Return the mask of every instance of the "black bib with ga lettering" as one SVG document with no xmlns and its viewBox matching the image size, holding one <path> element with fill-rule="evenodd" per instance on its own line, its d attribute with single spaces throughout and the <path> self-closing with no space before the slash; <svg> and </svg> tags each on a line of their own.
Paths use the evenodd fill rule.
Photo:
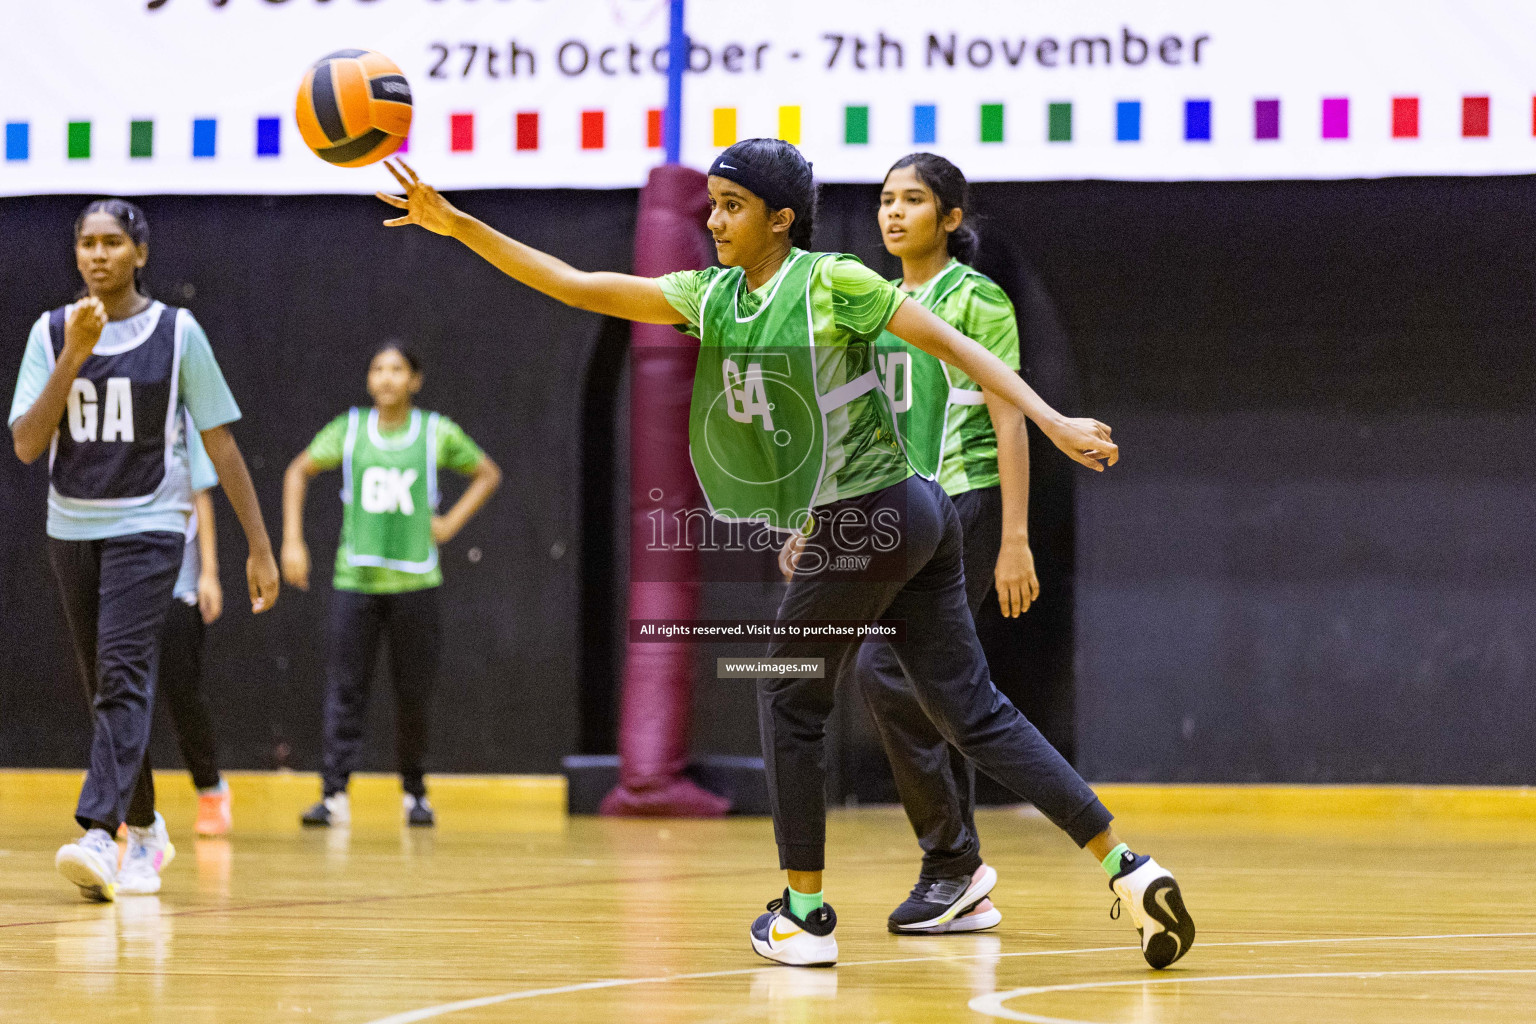
<svg viewBox="0 0 1536 1024">
<path fill-rule="evenodd" d="M 156 302 L 143 316 L 148 325 L 130 340 L 105 348 L 100 344 L 84 363 L 75 380 L 50 453 L 51 484 L 58 494 L 70 499 L 128 505 L 150 500 L 163 480 L 174 441 L 180 354 L 176 327 L 179 309 Z M 50 361 L 55 364 L 64 347 L 66 306 L 49 313 Z"/>
</svg>

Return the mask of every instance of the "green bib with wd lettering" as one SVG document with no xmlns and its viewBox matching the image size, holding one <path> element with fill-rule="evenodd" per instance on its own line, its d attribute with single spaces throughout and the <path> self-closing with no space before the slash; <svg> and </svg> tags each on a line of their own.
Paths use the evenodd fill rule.
<svg viewBox="0 0 1536 1024">
<path fill-rule="evenodd" d="M 913 470 L 928 479 L 938 479 L 941 469 L 947 425 L 953 407 L 985 404 L 983 392 L 974 386 L 963 388 L 952 385 L 947 364 L 886 331 L 877 342 L 878 364 L 884 388 L 891 402 L 899 435 Z M 911 297 L 931 312 L 970 275 L 981 276 L 971 267 L 952 259 L 948 266 L 914 293 Z"/>
</svg>

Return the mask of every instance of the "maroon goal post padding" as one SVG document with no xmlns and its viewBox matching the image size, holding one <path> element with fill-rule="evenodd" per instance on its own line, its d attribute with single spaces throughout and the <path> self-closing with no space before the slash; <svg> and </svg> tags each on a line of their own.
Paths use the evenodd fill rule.
<svg viewBox="0 0 1536 1024">
<path fill-rule="evenodd" d="M 703 503 L 688 453 L 688 419 L 697 349 L 670 325 L 632 324 L 630 412 L 630 577 L 627 616 L 632 619 L 695 619 L 700 595 L 696 552 L 685 550 L 649 551 L 653 515 L 659 506 L 667 520 Z M 688 643 L 636 643 L 626 642 L 618 731 L 619 783 L 601 802 L 602 815 L 722 816 L 731 809 L 729 800 L 703 789 L 683 774 L 688 762 L 694 651 Z M 713 259 L 705 223 L 708 210 L 705 174 L 676 164 L 654 167 L 641 193 L 635 236 L 634 274 L 648 276 L 707 267 Z"/>
</svg>

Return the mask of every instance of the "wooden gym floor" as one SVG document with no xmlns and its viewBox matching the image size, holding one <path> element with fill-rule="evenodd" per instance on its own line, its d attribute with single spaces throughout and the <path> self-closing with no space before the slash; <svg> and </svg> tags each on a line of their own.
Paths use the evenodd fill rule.
<svg viewBox="0 0 1536 1024">
<path fill-rule="evenodd" d="M 398 796 L 389 779 L 362 779 L 353 791 L 359 819 L 348 832 L 300 832 L 295 815 L 316 793 L 312 778 L 237 775 L 234 839 L 194 841 L 187 779 L 167 772 L 159 790 L 178 850 L 161 895 L 88 905 L 52 869 L 53 850 L 76 833 L 69 821 L 75 774 L 0 772 L 0 1021 L 212 1024 L 548 1021 L 892 1024 L 1004 1020 L 1092 1024 L 1506 1022 L 1536 1018 L 1536 935 L 1529 864 L 1536 834 L 1536 795 L 1507 790 L 1103 786 L 1125 836 L 1177 873 L 1200 930 L 1194 951 L 1168 972 L 1146 970 L 1127 919 L 1111 922 L 1104 874 L 1039 816 L 1007 809 L 977 815 L 1005 920 L 994 933 L 920 938 L 887 935 L 883 918 L 916 878 L 915 844 L 898 809 L 866 808 L 832 814 L 827 891 L 839 914 L 840 965 L 834 970 L 794 970 L 759 961 L 745 942 L 747 924 L 782 887 L 766 819 L 708 822 L 566 819 L 560 779 L 435 779 L 441 828 L 411 833 L 398 826 Z"/>
</svg>

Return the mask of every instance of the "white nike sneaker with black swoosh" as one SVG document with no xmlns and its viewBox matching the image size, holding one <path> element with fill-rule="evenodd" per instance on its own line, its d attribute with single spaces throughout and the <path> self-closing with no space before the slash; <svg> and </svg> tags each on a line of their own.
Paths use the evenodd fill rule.
<svg viewBox="0 0 1536 1024">
<path fill-rule="evenodd" d="M 753 950 L 764 958 L 791 966 L 828 967 L 835 965 L 838 953 L 836 940 L 833 934 L 836 924 L 836 914 L 828 903 L 812 911 L 803 921 L 789 910 L 789 892 L 786 888 L 782 897 L 767 903 L 767 913 L 758 916 L 750 928 Z"/>
<path fill-rule="evenodd" d="M 1118 898 L 1110 916 L 1114 919 L 1122 902 L 1127 906 L 1141 939 L 1143 956 L 1155 970 L 1165 968 L 1182 957 L 1194 943 L 1195 925 L 1185 906 L 1179 886 L 1171 874 L 1151 858 L 1126 852 L 1122 854 L 1121 869 L 1110 881 L 1110 887 Z"/>
</svg>

